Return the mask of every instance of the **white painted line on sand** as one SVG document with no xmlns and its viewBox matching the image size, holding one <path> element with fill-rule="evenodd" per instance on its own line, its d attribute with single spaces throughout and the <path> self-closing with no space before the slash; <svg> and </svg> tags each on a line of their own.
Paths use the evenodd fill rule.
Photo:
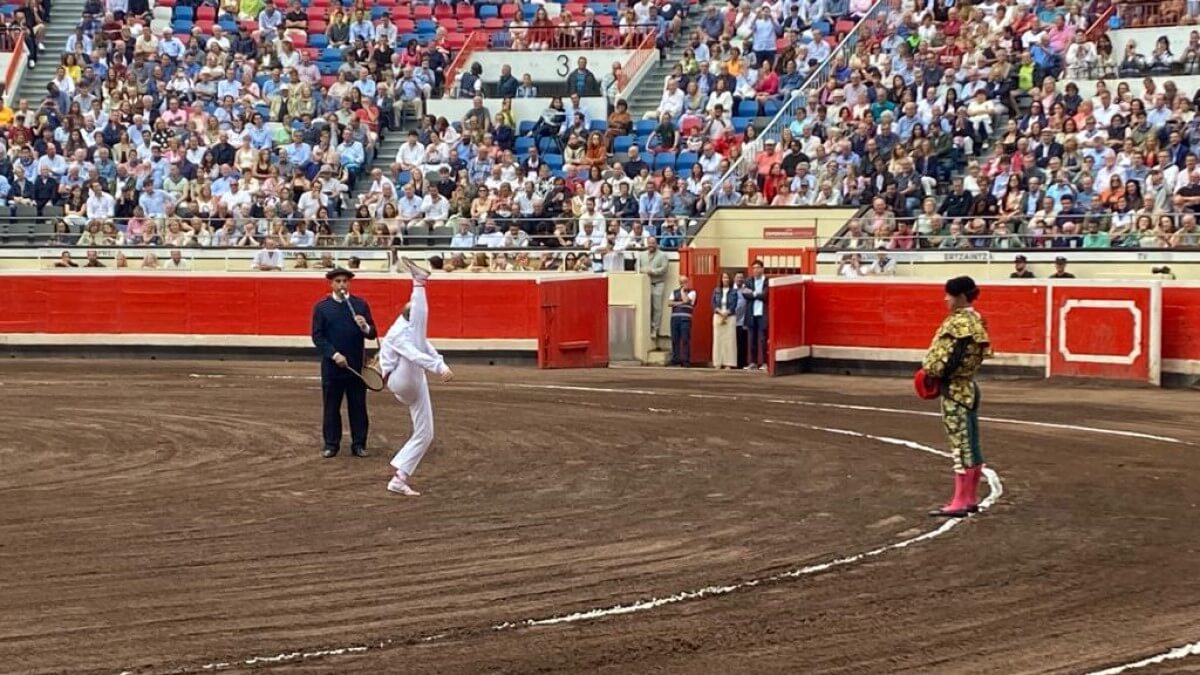
<svg viewBox="0 0 1200 675">
<path fill-rule="evenodd" d="M 812 575 L 856 563 L 942 536 L 969 519 L 946 519 L 937 527 L 901 541 L 819 563 L 808 565 L 769 576 L 726 585 L 716 585 L 680 592 L 667 596 L 564 614 L 507 621 L 491 626 L 493 632 L 594 620 L 647 611 L 678 603 L 721 596 L 773 583 Z M 319 658 L 341 656 L 382 649 L 396 643 L 389 639 L 370 644 L 306 651 L 292 651 L 269 656 L 253 656 L 242 660 L 214 662 L 202 666 L 164 671 L 171 673 L 202 671 L 211 672 L 267 664 L 291 663 Z M 782 420 L 762 419 L 761 423 L 788 426 L 870 440 L 949 458 L 949 453 L 913 441 L 887 436 L 881 436 L 845 429 L 826 427 Z M 983 472 L 989 487 L 989 495 L 978 504 L 981 512 L 992 507 L 1003 494 L 1003 485 L 996 471 L 985 467 Z M 445 638 L 446 632 L 419 638 L 419 642 L 432 642 Z"/>
<path fill-rule="evenodd" d="M 1133 431 L 1102 428 L 1071 424 L 1043 422 L 1008 418 L 981 416 L 979 420 L 993 423 L 1065 430 L 1133 438 L 1195 447 L 1195 443 L 1177 438 Z M 774 398 L 761 398 L 765 402 L 778 404 L 896 414 L 936 417 L 940 417 L 940 412 L 849 404 Z M 669 392 L 643 390 L 580 386 L 528 384 L 508 384 L 507 387 L 603 393 L 617 393 L 641 395 L 662 395 Z M 732 400 L 748 396 L 744 395 L 733 396 L 708 394 L 681 394 L 690 398 L 703 399 Z"/>
<path fill-rule="evenodd" d="M 1177 660 L 1194 656 L 1200 656 L 1200 642 L 1193 642 L 1170 650 L 1166 652 L 1137 661 L 1089 673 L 1086 675 L 1118 675 L 1127 671 L 1138 669 L 1172 660 Z"/>
</svg>

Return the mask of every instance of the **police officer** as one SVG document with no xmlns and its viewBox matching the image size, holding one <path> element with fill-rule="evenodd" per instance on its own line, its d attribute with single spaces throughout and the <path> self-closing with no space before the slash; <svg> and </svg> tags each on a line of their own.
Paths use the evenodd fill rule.
<svg viewBox="0 0 1200 675">
<path fill-rule="evenodd" d="M 355 457 L 365 457 L 369 421 L 366 405 L 366 387 L 360 378 L 347 370 L 361 371 L 364 364 L 364 340 L 377 337 L 376 329 L 367 301 L 349 293 L 350 280 L 356 275 L 340 267 L 328 272 L 325 276 L 331 283 L 331 293 L 314 306 L 312 321 L 312 340 L 321 355 L 322 396 L 323 402 L 323 457 L 332 458 L 338 453 L 342 435 L 341 406 L 343 397 L 347 400 L 348 416 L 351 429 L 351 451 Z"/>
</svg>

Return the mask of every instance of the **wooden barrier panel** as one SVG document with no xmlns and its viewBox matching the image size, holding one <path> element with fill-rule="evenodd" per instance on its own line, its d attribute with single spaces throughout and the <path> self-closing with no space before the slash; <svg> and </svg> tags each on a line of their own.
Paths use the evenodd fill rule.
<svg viewBox="0 0 1200 675">
<path fill-rule="evenodd" d="M 1047 375 L 1110 379 L 1160 383 L 1160 372 L 1200 376 L 1200 287 L 1143 282 L 1121 284 L 1038 280 L 983 283 L 976 307 L 985 316 L 997 355 L 992 364 L 1040 369 Z M 791 313 L 776 307 L 771 316 L 772 352 L 780 361 L 815 359 L 919 363 L 946 309 L 941 283 L 886 280 L 852 280 L 803 278 L 803 302 Z M 802 330 L 803 339 L 794 345 L 791 336 Z"/>
<path fill-rule="evenodd" d="M 323 276 L 275 276 L 267 274 L 233 274 L 94 272 L 88 270 L 38 274 L 0 274 L 0 337 L 9 344 L 61 344 L 75 336 L 90 345 L 201 345 L 304 346 L 310 333 L 313 305 L 331 290 Z M 451 340 L 463 346 L 477 340 L 484 349 L 536 349 L 543 367 L 606 367 L 608 360 L 607 279 L 600 275 L 528 275 L 502 276 L 437 275 L 427 286 L 430 313 L 429 336 L 432 340 Z M 387 331 L 409 299 L 412 285 L 407 277 L 361 276 L 352 281 L 351 293 L 367 300 L 380 334 Z"/>
</svg>

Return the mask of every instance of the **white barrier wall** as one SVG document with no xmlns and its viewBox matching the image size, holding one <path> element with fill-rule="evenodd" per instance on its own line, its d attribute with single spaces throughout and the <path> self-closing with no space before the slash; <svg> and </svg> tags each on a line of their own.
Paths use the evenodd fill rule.
<svg viewBox="0 0 1200 675">
<path fill-rule="evenodd" d="M 1154 75 L 1154 79 L 1157 87 L 1156 91 L 1161 91 L 1164 83 L 1170 81 L 1174 83 L 1181 94 L 1190 99 L 1200 86 L 1200 75 L 1184 76 Z M 1121 81 L 1127 84 L 1134 96 L 1141 96 L 1144 91 L 1143 81 L 1146 76 L 1134 78 L 1114 78 L 1105 80 L 1108 90 L 1115 93 Z M 1094 97 L 1096 90 L 1097 80 L 1074 80 L 1073 82 L 1078 86 L 1080 95 L 1085 98 Z M 1060 91 L 1064 85 L 1060 84 Z"/>
<path fill-rule="evenodd" d="M 460 121 L 473 105 L 473 101 L 469 99 L 429 99 L 426 106 L 427 113 L 436 117 L 445 117 L 450 121 Z M 521 98 L 513 99 L 513 112 L 517 121 L 536 121 L 549 105 L 551 98 L 547 97 Z M 604 98 L 581 98 L 582 107 L 588 112 L 591 120 L 607 120 L 607 110 Z M 500 109 L 501 99 L 484 99 L 484 106 L 494 116 Z"/>
<path fill-rule="evenodd" d="M 1156 41 L 1161 36 L 1166 36 L 1169 40 L 1171 51 L 1177 58 L 1181 56 L 1189 41 L 1191 32 L 1197 30 L 1197 26 L 1173 26 L 1171 27 L 1157 27 L 1122 29 L 1108 32 L 1108 36 L 1113 45 L 1113 52 L 1118 64 L 1123 57 L 1127 43 L 1132 40 L 1136 43 L 1136 48 L 1138 52 L 1149 58 L 1153 52 Z"/>
<path fill-rule="evenodd" d="M 588 59 L 588 67 L 599 83 L 610 70 L 614 62 L 624 65 L 635 50 L 551 50 L 534 52 L 530 51 L 476 51 L 469 54 L 464 70 L 477 61 L 484 69 L 483 77 L 486 82 L 493 83 L 498 79 L 503 65 L 511 65 L 513 76 L 520 80 L 524 74 L 529 74 L 534 82 L 563 81 L 570 72 L 575 70 L 579 56 Z"/>
</svg>

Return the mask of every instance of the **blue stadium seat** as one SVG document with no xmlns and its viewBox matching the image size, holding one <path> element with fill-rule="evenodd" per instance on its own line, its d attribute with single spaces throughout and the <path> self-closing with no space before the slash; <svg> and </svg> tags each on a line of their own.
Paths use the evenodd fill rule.
<svg viewBox="0 0 1200 675">
<path fill-rule="evenodd" d="M 597 131 L 602 133 L 607 131 L 607 124 L 606 120 L 596 119 L 598 120 L 592 120 L 589 127 L 591 131 Z"/>
<path fill-rule="evenodd" d="M 519 122 L 518 131 L 519 136 L 525 136 L 529 134 L 535 126 L 535 122 L 527 120 L 522 120 L 524 121 Z"/>
<path fill-rule="evenodd" d="M 411 171 L 401 171 L 397 176 L 397 182 L 400 186 L 411 182 Z"/>
<path fill-rule="evenodd" d="M 189 20 L 181 20 L 177 19 L 172 21 L 172 32 L 176 34 L 190 34 L 193 26 L 193 22 Z"/>
<path fill-rule="evenodd" d="M 420 34 L 427 34 L 431 35 L 436 33 L 438 25 L 436 21 L 428 19 L 422 19 L 415 22 L 416 32 Z"/>
<path fill-rule="evenodd" d="M 17 7 L 13 5 L 5 5 L 0 7 L 0 15 L 10 17 L 14 15 Z"/>
<path fill-rule="evenodd" d="M 534 146 L 534 139 L 527 136 L 521 136 L 516 139 L 514 149 L 516 154 L 524 156 L 528 154 L 529 150 Z"/>
<path fill-rule="evenodd" d="M 621 136 L 615 138 L 613 142 L 613 153 L 625 153 L 633 144 L 634 138 L 630 136 Z"/>
<path fill-rule="evenodd" d="M 654 155 L 653 169 L 656 171 L 668 168 L 674 168 L 676 161 L 676 154 L 673 152 L 660 152 Z"/>
<path fill-rule="evenodd" d="M 576 171 L 576 177 L 578 180 L 585 181 L 589 178 L 590 173 L 590 169 L 584 168 Z"/>
<path fill-rule="evenodd" d="M 232 34 L 237 32 L 238 28 L 237 22 L 231 19 L 225 19 L 218 22 L 218 23 L 225 32 Z"/>
<path fill-rule="evenodd" d="M 317 62 L 317 67 L 322 76 L 337 75 L 339 69 L 341 65 L 342 61 L 326 61 L 322 60 Z"/>
<path fill-rule="evenodd" d="M 389 15 L 389 8 L 379 5 L 377 5 L 371 8 L 371 19 L 374 21 Z"/>
<path fill-rule="evenodd" d="M 546 164 L 553 170 L 561 170 L 564 158 L 561 154 L 546 154 L 543 158 Z"/>
<path fill-rule="evenodd" d="M 551 171 L 551 175 L 556 178 L 567 178 L 567 174 L 563 169 L 559 168 L 560 169 L 555 169 Z"/>
<path fill-rule="evenodd" d="M 308 35 L 308 46 L 312 48 L 323 49 L 327 47 L 329 43 L 327 36 L 320 33 Z"/>
<path fill-rule="evenodd" d="M 543 156 L 559 152 L 559 146 L 555 137 L 542 137 L 537 144 L 539 151 Z"/>
<path fill-rule="evenodd" d="M 539 5 L 529 3 L 521 4 L 521 9 L 523 16 L 526 21 L 532 21 L 535 17 Z"/>
<path fill-rule="evenodd" d="M 406 33 L 398 36 L 398 44 L 402 47 L 406 45 L 411 41 L 422 42 L 422 36 L 416 33 Z"/>
<path fill-rule="evenodd" d="M 698 161 L 698 155 L 693 152 L 686 151 L 678 154 L 675 167 L 677 172 L 682 173 L 690 171 L 692 165 L 696 164 Z"/>
<path fill-rule="evenodd" d="M 782 104 L 779 98 L 770 98 L 765 101 L 763 105 L 764 110 L 767 116 L 773 116 L 777 114 L 781 108 Z"/>
<path fill-rule="evenodd" d="M 179 5 L 173 8 L 172 14 L 172 18 L 176 20 L 186 20 L 190 21 L 194 20 L 194 10 L 191 6 Z"/>
<path fill-rule="evenodd" d="M 635 124 L 634 129 L 638 136 L 648 135 L 651 132 L 658 126 L 658 122 L 655 120 L 638 120 Z"/>
<path fill-rule="evenodd" d="M 495 5 L 484 5 L 479 8 L 479 19 L 484 20 L 491 18 L 498 18 L 499 14 L 498 7 Z"/>
<path fill-rule="evenodd" d="M 744 132 L 749 125 L 753 117 L 734 117 L 732 121 L 735 132 L 740 133 Z"/>
<path fill-rule="evenodd" d="M 753 117 L 757 115 L 758 106 L 756 101 L 752 100 L 743 100 L 737 105 L 736 116 Z"/>
<path fill-rule="evenodd" d="M 343 55 L 340 49 L 327 47 L 320 52 L 319 61 L 328 62 L 341 62 L 343 59 Z"/>
<path fill-rule="evenodd" d="M 833 34 L 833 26 L 827 19 L 821 19 L 813 23 L 813 28 L 821 30 L 824 36 L 829 36 Z"/>
</svg>

